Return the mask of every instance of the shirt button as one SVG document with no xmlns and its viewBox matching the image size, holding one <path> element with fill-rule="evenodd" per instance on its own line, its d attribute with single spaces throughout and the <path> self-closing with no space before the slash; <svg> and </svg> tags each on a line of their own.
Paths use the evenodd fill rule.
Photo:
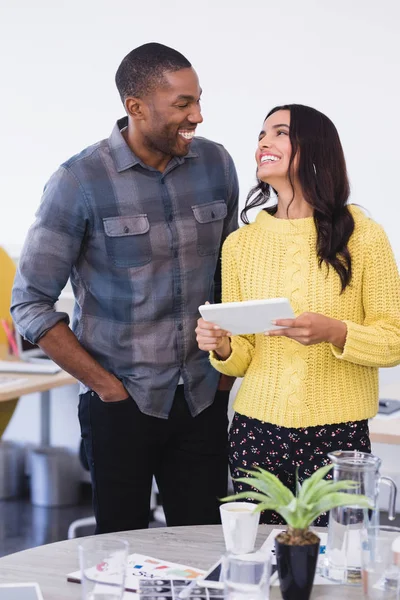
<svg viewBox="0 0 400 600">
<path fill-rule="evenodd" d="M 178 330 L 181 331 L 183 330 L 183 325 L 180 323 L 178 326 Z"/>
<path fill-rule="evenodd" d="M 127 226 L 125 226 L 123 230 L 124 232 L 125 233 L 129 233 L 129 227 Z"/>
</svg>

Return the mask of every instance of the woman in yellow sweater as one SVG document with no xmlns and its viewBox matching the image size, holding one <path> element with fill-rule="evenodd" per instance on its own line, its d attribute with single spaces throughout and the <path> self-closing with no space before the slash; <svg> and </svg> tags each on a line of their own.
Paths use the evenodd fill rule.
<svg viewBox="0 0 400 600">
<path fill-rule="evenodd" d="M 249 195 L 241 217 L 246 225 L 229 236 L 224 245 L 222 255 L 223 302 L 279 297 L 289 297 L 296 319 L 275 322 L 287 328 L 256 335 L 232 336 L 200 318 L 196 331 L 199 348 L 211 352 L 212 365 L 223 374 L 244 378 L 234 404 L 235 414 L 230 433 L 230 461 L 233 478 L 241 474 L 238 469 L 259 465 L 276 474 L 284 483 L 293 487 L 296 467 L 301 481 L 328 461 L 327 452 L 338 449 L 370 451 L 368 419 L 376 414 L 378 403 L 378 368 L 400 364 L 400 282 L 395 258 L 383 229 L 354 205 L 348 205 L 349 187 L 343 151 L 336 128 L 326 116 L 312 108 L 299 105 L 288 105 L 272 109 L 264 122 L 256 154 L 258 184 Z M 252 224 L 248 224 L 247 210 L 268 203 Z M 261 517 L 263 522 L 279 523 L 279 515 L 267 513 Z M 271 206 L 271 191 L 275 192 L 278 201 Z M 235 491 L 243 491 L 243 486 L 235 483 Z M 326 517 L 321 517 L 318 524 L 326 525 Z"/>
</svg>

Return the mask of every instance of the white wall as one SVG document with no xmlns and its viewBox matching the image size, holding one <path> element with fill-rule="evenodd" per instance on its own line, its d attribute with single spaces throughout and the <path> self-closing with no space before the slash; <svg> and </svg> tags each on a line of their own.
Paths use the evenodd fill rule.
<svg viewBox="0 0 400 600">
<path fill-rule="evenodd" d="M 204 124 L 199 128 L 199 134 L 223 143 L 232 154 L 238 169 L 243 204 L 247 191 L 254 182 L 256 140 L 265 115 L 276 104 L 293 102 L 309 104 L 325 112 L 336 124 L 343 142 L 352 184 L 352 200 L 369 209 L 373 217 L 383 224 L 400 261 L 400 239 L 397 220 L 400 123 L 397 112 L 400 105 L 399 76 L 399 31 L 400 4 L 398 0 L 311 0 L 278 2 L 269 0 L 205 0 L 199 2 L 116 0 L 71 0 L 64 2 L 49 0 L 2 2 L 0 18 L 0 47 L 2 92 L 0 96 L 0 195 L 1 201 L 0 242 L 16 254 L 23 241 L 39 201 L 44 183 L 60 163 L 86 146 L 108 135 L 115 121 L 124 112 L 112 79 L 123 56 L 136 46 L 149 41 L 158 41 L 177 48 L 189 58 L 198 72 L 204 92 L 203 105 Z M 11 424 L 7 436 L 21 435 L 21 427 L 34 428 L 34 423 L 21 408 L 30 402 L 26 399 Z M 72 395 L 70 409 L 63 409 L 76 440 L 76 400 Z M 382 372 L 383 381 L 400 380 L 400 369 Z"/>
<path fill-rule="evenodd" d="M 279 103 L 296 102 L 309 104 L 325 112 L 336 124 L 343 141 L 353 188 L 353 200 L 370 209 L 373 216 L 385 226 L 400 259 L 400 244 L 395 216 L 399 195 L 397 179 L 399 157 L 400 122 L 396 114 L 400 102 L 399 79 L 399 22 L 400 4 L 398 0 L 311 0 L 278 2 L 269 0 L 204 0 L 198 3 L 158 0 L 139 2 L 135 0 L 71 0 L 64 2 L 49 0 L 2 2 L 0 18 L 0 54 L 2 62 L 2 92 L 0 96 L 0 196 L 3 209 L 0 224 L 0 243 L 9 245 L 22 243 L 39 201 L 44 183 L 61 162 L 87 145 L 108 135 L 115 120 L 124 113 L 113 80 L 120 59 L 135 46 L 150 41 L 158 41 L 177 48 L 189 58 L 198 72 L 204 92 L 203 109 L 205 120 L 198 132 L 225 144 L 236 160 L 243 198 L 254 180 L 255 164 L 253 157 L 258 133 L 267 110 Z"/>
</svg>

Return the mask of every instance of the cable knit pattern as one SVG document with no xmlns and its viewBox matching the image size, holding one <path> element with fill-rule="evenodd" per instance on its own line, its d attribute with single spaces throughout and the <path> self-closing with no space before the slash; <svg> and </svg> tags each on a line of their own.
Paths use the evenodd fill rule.
<svg viewBox="0 0 400 600">
<path fill-rule="evenodd" d="M 223 302 L 285 296 L 289 298 L 296 315 L 306 312 L 317 312 L 346 322 L 348 328 L 345 348 L 341 350 L 327 343 L 304 346 L 285 337 L 268 337 L 261 334 L 249 336 L 234 336 L 232 340 L 232 355 L 225 361 L 221 361 L 211 352 L 212 365 L 222 373 L 244 378 L 234 404 L 235 411 L 244 415 L 285 427 L 306 427 L 367 419 L 376 414 L 378 401 L 378 368 L 400 364 L 400 279 L 392 250 L 383 229 L 356 207 L 350 206 L 356 225 L 349 244 L 353 262 L 353 279 L 342 295 L 339 277 L 334 269 L 317 265 L 315 224 L 312 218 L 292 220 L 277 219 L 264 211 L 259 213 L 255 222 L 240 229 L 229 236 L 224 245 L 222 256 Z"/>
<path fill-rule="evenodd" d="M 285 296 L 289 298 L 295 314 L 300 314 L 306 310 L 306 303 L 304 292 L 307 287 L 309 260 L 309 244 L 306 238 L 295 233 L 290 240 L 285 258 Z M 281 402 L 287 402 L 290 409 L 303 412 L 306 410 L 305 397 L 306 392 L 305 383 L 307 372 L 306 356 L 307 352 L 306 348 L 287 338 L 282 338 L 285 353 L 284 362 L 287 366 L 283 371 L 281 382 Z"/>
</svg>

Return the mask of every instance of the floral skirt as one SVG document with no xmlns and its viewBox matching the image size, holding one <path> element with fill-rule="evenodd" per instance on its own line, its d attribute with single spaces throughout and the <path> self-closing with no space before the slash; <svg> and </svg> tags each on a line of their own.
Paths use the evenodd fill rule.
<svg viewBox="0 0 400 600">
<path fill-rule="evenodd" d="M 259 466 L 275 475 L 295 494 L 295 473 L 297 467 L 300 484 L 316 470 L 330 462 L 327 453 L 337 450 L 355 450 L 370 453 L 371 449 L 369 437 L 368 421 L 364 420 L 323 426 L 300 428 L 287 428 L 267 423 L 235 413 L 229 433 L 229 458 L 232 478 L 245 476 L 239 469 L 251 469 L 255 466 Z M 273 511 L 264 511 L 260 517 L 260 523 L 279 524 L 285 523 L 282 517 Z M 314 522 L 315 526 L 326 526 L 328 522 L 328 514 L 324 513 Z M 236 493 L 252 489 L 248 486 L 234 481 L 233 485 Z M 333 479 L 330 472 L 326 478 Z"/>
</svg>

